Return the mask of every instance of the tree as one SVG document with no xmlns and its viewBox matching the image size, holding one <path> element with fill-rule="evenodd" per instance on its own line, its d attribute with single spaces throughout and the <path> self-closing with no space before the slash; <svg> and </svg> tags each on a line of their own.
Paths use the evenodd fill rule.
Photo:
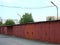
<svg viewBox="0 0 60 45">
<path fill-rule="evenodd" d="M 49 16 L 45 19 L 48 21 L 56 20 L 54 16 Z"/>
<path fill-rule="evenodd" d="M 25 13 L 22 17 L 20 21 L 20 25 L 21 24 L 31 23 L 34 22 L 33 17 L 32 19 L 32 14 L 31 13 L 29 14 L 30 13 Z"/>
<path fill-rule="evenodd" d="M 0 27 L 2 24 L 2 22 L 0 22 Z"/>
<path fill-rule="evenodd" d="M 0 26 L 4 25 L 3 24 L 1 16 L 0 19 Z"/>
<path fill-rule="evenodd" d="M 9 26 L 10 25 L 14 25 L 15 23 L 13 20 L 9 19 L 7 20 L 5 20 L 7 21 L 3 24 Z"/>
</svg>

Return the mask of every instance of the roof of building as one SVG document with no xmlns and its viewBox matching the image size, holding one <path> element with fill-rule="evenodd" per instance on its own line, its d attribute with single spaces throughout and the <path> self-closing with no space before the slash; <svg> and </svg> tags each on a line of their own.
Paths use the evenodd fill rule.
<svg viewBox="0 0 60 45">
<path fill-rule="evenodd" d="M 22 25 L 33 24 L 44 23 L 51 22 L 55 22 L 60 21 L 60 20 L 54 20 L 52 21 L 47 21 L 35 22 L 31 23 L 21 24 L 9 25 L 7 26 L 18 26 Z"/>
</svg>

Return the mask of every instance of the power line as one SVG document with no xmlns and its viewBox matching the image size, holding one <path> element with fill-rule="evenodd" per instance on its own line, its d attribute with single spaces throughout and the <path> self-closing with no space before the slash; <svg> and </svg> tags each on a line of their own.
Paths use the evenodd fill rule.
<svg viewBox="0 0 60 45">
<path fill-rule="evenodd" d="M 54 6 L 50 6 L 38 7 L 24 7 L 16 6 L 12 6 L 0 5 L 0 7 L 4 7 L 11 8 L 16 8 L 27 9 L 38 9 L 47 8 L 52 7 Z"/>
</svg>

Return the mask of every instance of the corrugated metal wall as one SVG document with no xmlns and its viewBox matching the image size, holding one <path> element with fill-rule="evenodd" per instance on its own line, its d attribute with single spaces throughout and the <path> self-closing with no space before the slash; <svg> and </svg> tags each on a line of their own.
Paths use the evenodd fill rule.
<svg viewBox="0 0 60 45">
<path fill-rule="evenodd" d="M 30 26 L 26 25 L 25 26 L 25 37 L 29 39 L 33 39 L 33 35 L 34 31 L 33 29 L 33 25 L 28 25 Z"/>
<path fill-rule="evenodd" d="M 23 37 L 24 38 L 38 40 L 47 42 L 56 43 L 60 43 L 60 21 L 49 21 L 51 22 L 48 21 L 46 22 L 41 22 L 37 23 L 25 24 L 21 25 L 7 26 L 3 26 L 1 27 L 0 25 L 0 34 L 7 34 L 12 36 Z"/>
</svg>

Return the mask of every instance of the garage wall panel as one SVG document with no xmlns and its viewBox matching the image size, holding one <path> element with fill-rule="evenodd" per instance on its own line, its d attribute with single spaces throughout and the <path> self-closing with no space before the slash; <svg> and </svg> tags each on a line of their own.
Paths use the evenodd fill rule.
<svg viewBox="0 0 60 45">
<path fill-rule="evenodd" d="M 7 35 L 7 28 L 8 27 L 4 26 L 4 34 Z"/>
<path fill-rule="evenodd" d="M 39 40 L 39 24 L 34 24 L 34 28 L 35 32 L 34 31 L 35 35 L 35 39 L 38 40 Z"/>
<path fill-rule="evenodd" d="M 55 22 L 55 28 L 54 26 L 55 32 L 55 41 L 53 42 L 58 43 L 60 43 L 60 21 L 56 21 L 58 22 Z"/>
<path fill-rule="evenodd" d="M 55 24 L 57 23 L 53 22 L 50 22 L 50 42 L 52 42 L 52 44 L 55 40 L 55 35 L 56 25 Z"/>
</svg>

